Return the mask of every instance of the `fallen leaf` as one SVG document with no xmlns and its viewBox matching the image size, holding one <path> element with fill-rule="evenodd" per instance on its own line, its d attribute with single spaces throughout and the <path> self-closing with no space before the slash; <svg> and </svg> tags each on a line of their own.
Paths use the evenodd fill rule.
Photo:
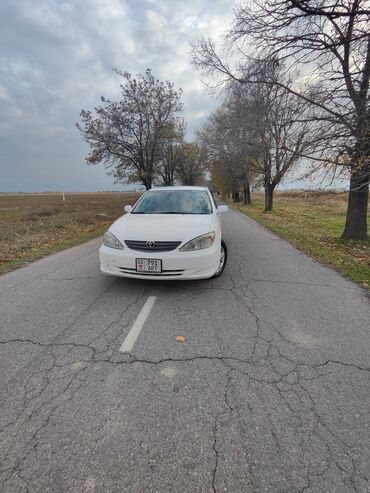
<svg viewBox="0 0 370 493">
<path fill-rule="evenodd" d="M 180 342 L 181 343 L 185 342 L 185 338 L 186 340 L 185 336 L 176 336 L 176 342 Z"/>
<path fill-rule="evenodd" d="M 176 375 L 177 371 L 175 368 L 171 367 L 165 367 L 167 368 L 163 368 L 160 373 L 164 376 L 168 378 L 172 378 Z"/>
</svg>

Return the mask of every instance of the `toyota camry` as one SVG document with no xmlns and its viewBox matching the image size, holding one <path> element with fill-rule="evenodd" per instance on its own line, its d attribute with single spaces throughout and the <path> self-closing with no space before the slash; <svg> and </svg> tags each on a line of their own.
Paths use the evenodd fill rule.
<svg viewBox="0 0 370 493">
<path fill-rule="evenodd" d="M 170 187 L 154 188 L 144 193 L 134 206 L 125 206 L 126 214 L 115 221 L 104 235 L 102 245 L 99 251 L 101 271 L 107 274 L 124 277 L 151 279 L 155 278 L 168 279 L 203 279 L 220 276 L 225 268 L 227 258 L 227 249 L 221 233 L 220 215 L 227 211 L 227 206 L 223 205 L 217 206 L 208 188 L 204 187 L 195 187 L 174 186 Z"/>
</svg>

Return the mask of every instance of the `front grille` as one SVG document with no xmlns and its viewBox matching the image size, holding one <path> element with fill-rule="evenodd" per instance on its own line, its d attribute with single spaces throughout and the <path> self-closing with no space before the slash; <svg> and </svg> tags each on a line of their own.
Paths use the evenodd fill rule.
<svg viewBox="0 0 370 493">
<path fill-rule="evenodd" d="M 152 245 L 153 242 L 146 241 L 126 240 L 125 239 L 125 243 L 127 247 L 133 250 L 144 251 L 163 252 L 175 250 L 181 243 L 181 241 L 157 241 Z"/>
<path fill-rule="evenodd" d="M 164 270 L 160 273 L 156 272 L 140 272 L 135 269 L 119 267 L 120 271 L 123 273 L 131 274 L 136 275 L 142 275 L 156 277 L 164 277 L 162 276 L 169 277 L 180 276 L 183 274 L 184 270 Z"/>
</svg>

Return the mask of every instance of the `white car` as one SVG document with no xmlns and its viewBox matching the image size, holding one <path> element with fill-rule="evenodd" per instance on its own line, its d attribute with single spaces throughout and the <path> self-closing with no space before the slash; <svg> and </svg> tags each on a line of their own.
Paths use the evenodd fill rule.
<svg viewBox="0 0 370 493">
<path fill-rule="evenodd" d="M 212 195 L 206 187 L 175 186 L 149 189 L 133 207 L 125 206 L 126 214 L 113 223 L 103 238 L 103 243 L 99 251 L 101 271 L 107 274 L 124 277 L 147 279 L 203 279 L 220 276 L 225 268 L 227 257 L 227 249 L 221 235 L 220 215 L 228 210 L 227 206 L 221 205 L 217 207 Z"/>
</svg>

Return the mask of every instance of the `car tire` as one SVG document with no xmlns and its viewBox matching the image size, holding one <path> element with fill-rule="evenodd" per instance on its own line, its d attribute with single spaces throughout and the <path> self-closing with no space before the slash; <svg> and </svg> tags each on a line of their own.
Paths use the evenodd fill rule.
<svg viewBox="0 0 370 493">
<path fill-rule="evenodd" d="M 221 257 L 220 260 L 220 266 L 216 273 L 210 278 L 212 279 L 216 278 L 220 276 L 221 276 L 226 266 L 227 260 L 227 248 L 226 244 L 222 239 L 221 241 L 221 255 L 223 252 L 224 257 L 222 265 L 221 264 Z"/>
</svg>

